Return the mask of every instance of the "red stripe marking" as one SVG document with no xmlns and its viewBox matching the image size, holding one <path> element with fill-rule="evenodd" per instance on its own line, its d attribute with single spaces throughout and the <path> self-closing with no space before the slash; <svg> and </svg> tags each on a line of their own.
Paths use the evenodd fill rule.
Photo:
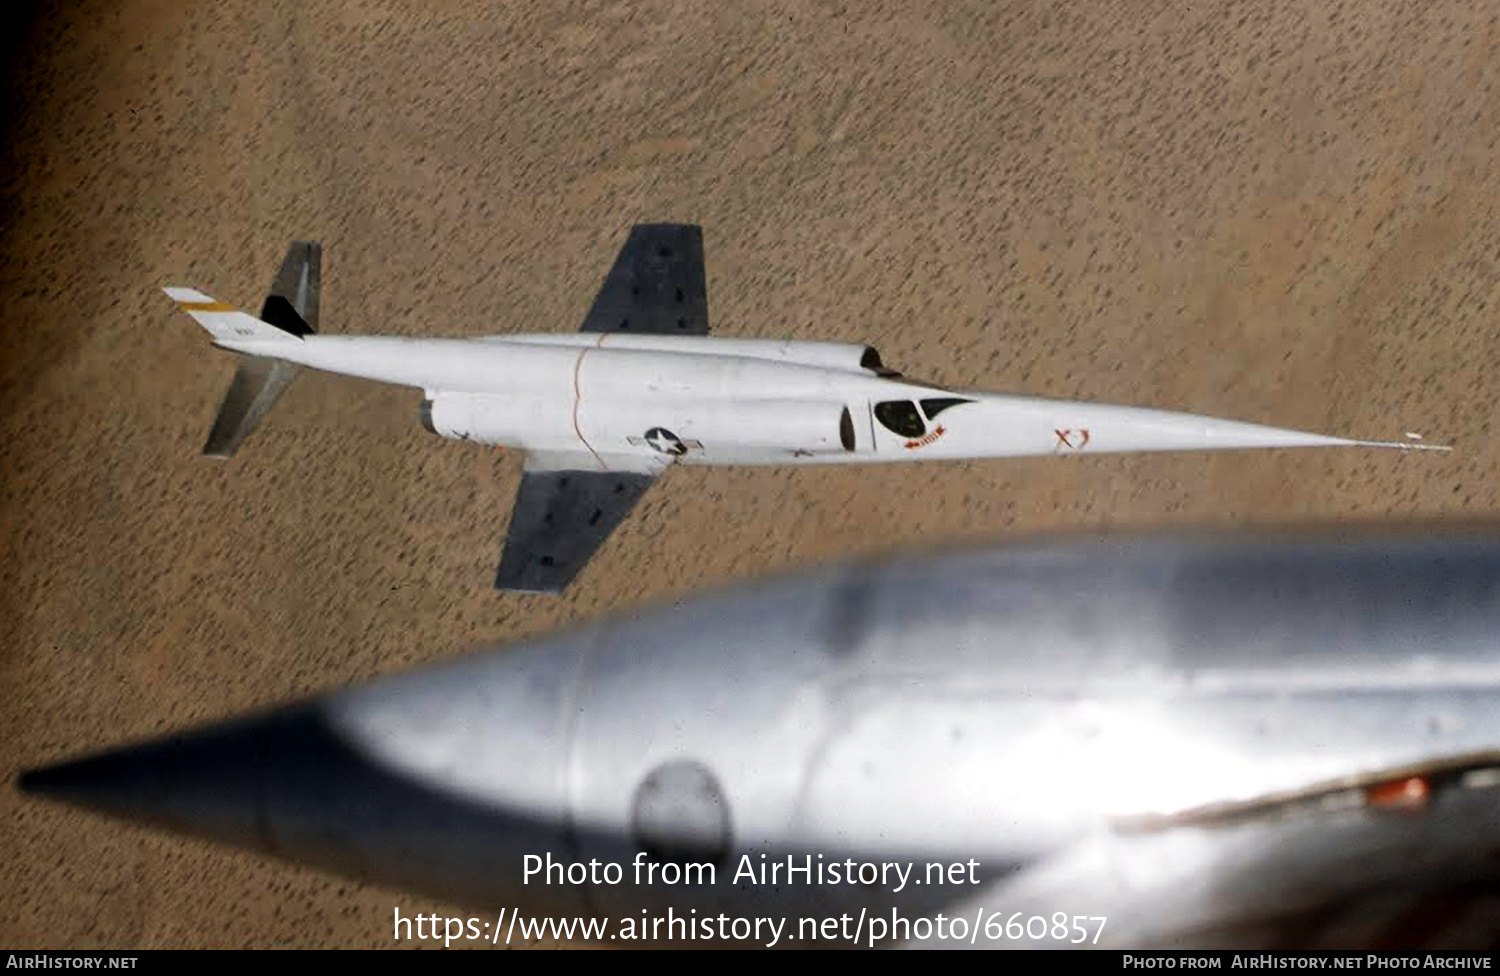
<svg viewBox="0 0 1500 976">
<path fill-rule="evenodd" d="M 575 434 L 594 457 L 601 470 L 609 470 L 607 466 L 582 434 L 579 422 L 578 414 L 581 403 L 581 391 L 579 381 L 579 376 L 584 359 L 593 347 L 584 347 L 576 360 L 573 376 L 574 400 L 572 418 Z M 602 346 L 603 340 L 602 335 L 598 344 Z"/>
<path fill-rule="evenodd" d="M 939 425 L 932 431 L 918 439 L 907 441 L 904 446 L 908 449 L 916 449 L 931 444 L 940 438 L 945 432 L 945 428 Z"/>
</svg>

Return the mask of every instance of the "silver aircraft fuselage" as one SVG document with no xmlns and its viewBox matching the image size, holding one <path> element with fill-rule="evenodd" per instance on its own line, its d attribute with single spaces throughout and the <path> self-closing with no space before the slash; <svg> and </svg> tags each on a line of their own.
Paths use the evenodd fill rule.
<svg viewBox="0 0 1500 976">
<path fill-rule="evenodd" d="M 1500 845 L 1500 536 L 1304 534 L 1075 538 L 846 565 L 697 598 L 383 680 L 275 713 L 28 774 L 25 789 L 480 907 L 618 914 L 674 909 L 753 916 L 1058 910 L 1113 919 L 1104 944 L 1163 944 L 1173 933 L 1310 906 L 1357 888 L 1495 872 L 1478 854 Z M 746 881 L 742 869 L 787 861 L 800 865 L 873 864 L 976 864 L 962 883 L 818 883 Z M 524 874 L 527 856 L 622 866 L 622 883 L 548 884 Z M 713 864 L 715 884 L 644 883 L 636 864 Z"/>
</svg>

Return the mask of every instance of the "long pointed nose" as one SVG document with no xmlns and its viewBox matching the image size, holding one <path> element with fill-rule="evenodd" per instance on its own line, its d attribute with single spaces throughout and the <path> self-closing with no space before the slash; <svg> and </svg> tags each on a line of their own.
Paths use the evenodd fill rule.
<svg viewBox="0 0 1500 976">
<path fill-rule="evenodd" d="M 198 729 L 22 773 L 16 786 L 28 793 L 330 870 L 475 904 L 505 904 L 527 890 L 523 872 L 527 855 L 564 857 L 578 839 L 561 792 L 560 772 L 565 740 L 554 729 L 564 714 L 558 696 L 570 687 L 577 650 L 566 646 L 532 654 L 483 655 L 262 715 Z M 570 909 L 581 889 L 558 885 L 540 895 Z"/>
<path fill-rule="evenodd" d="M 160 825 L 227 842 L 258 847 L 266 847 L 266 762 L 271 755 L 302 762 L 315 761 L 314 754 L 330 752 L 327 734 L 317 735 L 318 722 L 312 712 L 300 710 L 278 713 L 186 735 L 174 736 L 26 772 L 16 782 L 20 790 L 130 819 Z M 318 749 L 287 748 L 294 741 L 320 744 Z"/>
</svg>

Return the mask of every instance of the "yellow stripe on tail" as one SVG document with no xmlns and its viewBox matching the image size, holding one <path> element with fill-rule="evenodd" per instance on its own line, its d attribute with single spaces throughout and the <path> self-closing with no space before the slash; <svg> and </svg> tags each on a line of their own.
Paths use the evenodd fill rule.
<svg viewBox="0 0 1500 976">
<path fill-rule="evenodd" d="M 194 289 L 169 287 L 162 290 L 184 311 L 213 336 L 216 342 L 236 344 L 271 342 L 282 343 L 300 340 L 294 335 L 249 314 L 230 304 L 219 301 Z"/>
</svg>

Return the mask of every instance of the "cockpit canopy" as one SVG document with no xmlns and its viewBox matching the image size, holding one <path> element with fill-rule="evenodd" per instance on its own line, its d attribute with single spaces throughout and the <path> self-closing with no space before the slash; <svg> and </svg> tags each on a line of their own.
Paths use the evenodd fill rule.
<svg viewBox="0 0 1500 976">
<path fill-rule="evenodd" d="M 921 437 L 927 433 L 927 425 L 941 413 L 955 406 L 976 401 L 960 398 L 928 398 L 915 402 L 908 400 L 883 401 L 875 405 L 874 414 L 877 420 L 891 432 L 904 437 Z"/>
</svg>

